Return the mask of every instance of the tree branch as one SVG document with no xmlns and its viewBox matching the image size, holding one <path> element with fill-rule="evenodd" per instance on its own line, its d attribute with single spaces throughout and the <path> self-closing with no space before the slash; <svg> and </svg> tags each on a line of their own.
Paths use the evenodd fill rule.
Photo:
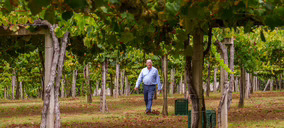
<svg viewBox="0 0 284 128">
<path fill-rule="evenodd" d="M 57 66 L 59 58 L 59 52 L 60 50 L 58 40 L 54 31 L 55 27 L 47 21 L 46 20 L 42 21 L 43 20 L 38 20 L 33 23 L 36 24 L 40 24 L 48 26 L 48 27 L 50 31 L 51 37 L 53 42 L 54 50 L 53 57 L 50 74 L 50 78 L 47 87 L 45 89 L 45 93 L 44 104 L 42 112 L 42 117 L 41 128 L 45 128 L 47 124 L 47 110 L 49 109 L 50 99 L 50 95 L 51 87 L 53 86 L 55 79 Z"/>
<path fill-rule="evenodd" d="M 203 57 L 205 57 L 209 52 L 211 47 L 212 41 L 212 27 L 209 28 L 208 37 L 208 41 L 206 50 L 203 52 Z"/>
<path fill-rule="evenodd" d="M 60 81 L 62 77 L 62 72 L 64 64 L 64 59 L 66 52 L 66 44 L 67 46 L 69 32 L 66 32 L 64 35 L 62 42 L 60 53 L 60 55 L 58 65 L 58 74 L 56 78 L 56 82 L 55 95 L 55 128 L 59 128 L 61 127 L 60 116 L 60 109 L 59 98 L 58 100 L 59 96 Z"/>
</svg>

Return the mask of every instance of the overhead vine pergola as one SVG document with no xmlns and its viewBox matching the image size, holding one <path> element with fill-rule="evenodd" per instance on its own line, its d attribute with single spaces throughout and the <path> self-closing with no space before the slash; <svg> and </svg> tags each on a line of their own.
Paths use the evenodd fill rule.
<svg viewBox="0 0 284 128">
<path fill-rule="evenodd" d="M 163 41 L 170 45 L 170 38 L 164 39 L 173 27 L 173 24 L 183 23 L 185 25 L 179 25 L 184 27 L 188 33 L 193 36 L 193 41 L 192 58 L 186 55 L 186 66 L 188 81 L 193 102 L 192 127 L 201 127 L 202 121 L 202 107 L 206 107 L 201 105 L 203 97 L 202 88 L 203 51 L 204 33 L 210 33 L 207 31 L 213 28 L 211 27 L 230 27 L 245 26 L 245 31 L 250 31 L 253 26 L 261 24 L 270 25 L 272 28 L 283 25 L 278 15 L 283 14 L 283 8 L 281 3 L 274 3 L 276 9 L 264 9 L 270 5 L 258 0 L 251 0 L 250 3 L 241 0 L 226 2 L 215 2 L 206 1 L 202 2 L 194 1 L 193 2 L 184 0 L 177 1 L 162 1 L 164 0 L 150 1 L 139 0 L 111 1 L 106 0 L 98 1 L 68 0 L 64 1 L 52 2 L 45 0 L 45 2 L 39 1 L 32 1 L 28 2 L 28 7 L 33 15 L 40 13 L 46 6 L 44 19 L 56 25 L 56 16 L 59 12 L 66 21 L 72 17 L 74 12 L 78 12 L 91 16 L 91 14 L 97 12 L 94 10 L 99 9 L 100 11 L 97 16 L 106 16 L 101 12 L 109 11 L 111 15 L 120 16 L 121 12 L 128 12 L 133 14 L 135 19 L 140 19 L 144 18 L 151 23 L 151 19 L 157 20 L 153 24 L 165 31 L 161 31 L 161 36 L 164 36 L 161 41 L 154 41 L 151 43 L 159 43 Z M 50 81 L 50 75 L 51 73 L 55 74 L 56 66 L 55 64 L 55 70 L 52 70 L 52 65 L 54 56 L 58 49 L 57 45 L 52 45 L 57 41 L 53 41 L 52 34 L 50 34 L 50 26 L 39 26 L 43 29 L 42 31 L 32 32 L 21 28 L 15 32 L 10 31 L 4 28 L 1 28 L 0 35 L 18 36 L 33 35 L 45 35 L 45 85 L 46 87 L 55 81 Z M 51 86 L 50 99 L 50 107 L 54 102 L 52 96 L 54 96 L 54 86 Z M 111 26 L 120 33 L 119 27 L 124 27 L 115 22 L 113 22 Z M 46 124 L 54 125 L 51 118 L 51 122 Z M 268 13 L 257 12 L 261 10 Z M 8 8 L 11 12 L 14 8 Z M 56 9 L 62 11 L 60 12 L 55 11 Z M 81 31 L 85 31 L 84 26 Z M 185 47 L 190 46 L 185 43 Z M 222 126 L 227 128 L 227 124 Z M 53 118 L 52 114 L 48 117 Z M 22 6 L 26 6 L 24 4 L 20 3 Z M 52 111 L 55 109 L 50 109 L 48 110 Z M 4 4 L 9 4 L 9 1 Z M 65 8 L 69 6 L 68 10 Z M 167 58 L 165 57 L 165 63 Z M 65 26 L 64 28 L 69 28 Z"/>
</svg>

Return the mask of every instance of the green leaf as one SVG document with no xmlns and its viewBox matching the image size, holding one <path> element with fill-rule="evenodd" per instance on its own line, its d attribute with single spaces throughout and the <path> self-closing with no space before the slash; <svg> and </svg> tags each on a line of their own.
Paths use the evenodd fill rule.
<svg viewBox="0 0 284 128">
<path fill-rule="evenodd" d="M 279 7 L 275 9 L 274 12 L 280 16 L 282 16 L 283 18 L 284 14 L 284 7 Z"/>
<path fill-rule="evenodd" d="M 264 42 L 266 42 L 265 35 L 264 37 L 263 30 L 261 30 L 260 33 L 261 40 Z"/>
<path fill-rule="evenodd" d="M 67 21 L 68 20 L 73 16 L 73 12 L 71 11 L 67 11 L 63 13 L 62 14 L 62 18 Z"/>
<path fill-rule="evenodd" d="M 196 6 L 192 6 L 194 7 L 189 7 L 188 12 L 189 12 L 188 15 L 191 19 L 195 19 L 195 18 L 199 19 L 203 17 L 205 12 L 204 12 L 203 8 Z"/>
<path fill-rule="evenodd" d="M 274 27 L 283 26 L 284 25 L 284 21 L 283 16 L 281 18 L 281 15 L 273 14 L 271 15 L 269 15 L 265 17 L 265 24 L 271 28 L 272 29 L 276 28 Z"/>
<path fill-rule="evenodd" d="M 55 31 L 57 37 L 63 37 L 64 33 L 63 30 L 59 29 L 61 28 L 56 28 Z"/>
<path fill-rule="evenodd" d="M 120 30 L 119 26 L 117 22 L 113 21 L 112 25 L 113 23 L 113 31 L 118 32 L 120 32 Z"/>
<path fill-rule="evenodd" d="M 51 8 L 53 7 L 49 7 L 46 11 L 44 17 L 45 20 L 47 20 L 52 24 L 56 23 L 55 22 L 55 14 L 54 9 Z"/>
<path fill-rule="evenodd" d="M 98 8 L 107 4 L 106 3 L 104 0 L 95 0 L 97 1 L 93 2 L 92 6 L 96 8 Z"/>
<path fill-rule="evenodd" d="M 222 10 L 222 13 L 221 18 L 225 20 L 229 20 L 233 18 L 234 14 L 233 13 L 233 8 L 229 8 Z"/>
<path fill-rule="evenodd" d="M 252 28 L 253 24 L 250 20 L 249 22 L 247 22 L 244 28 L 244 32 L 247 33 L 252 31 Z"/>
<path fill-rule="evenodd" d="M 126 12 L 122 13 L 121 12 L 121 16 L 124 20 L 124 18 L 127 18 L 128 13 Z"/>
<path fill-rule="evenodd" d="M 42 11 L 42 7 L 44 7 L 48 6 L 51 2 L 51 0 L 30 0 L 28 4 L 28 6 L 31 11 L 32 15 L 35 15 Z"/>
<path fill-rule="evenodd" d="M 169 14 L 174 15 L 176 15 L 179 10 L 179 4 L 178 6 L 175 2 L 173 3 L 166 3 L 166 10 Z"/>
<path fill-rule="evenodd" d="M 274 6 L 273 5 L 269 3 L 265 3 L 264 6 L 269 10 L 273 10 L 274 8 Z"/>
<path fill-rule="evenodd" d="M 130 13 L 125 12 L 121 14 L 121 16 L 124 20 L 125 17 L 126 19 L 132 21 L 130 20 L 134 20 L 134 15 Z"/>
<path fill-rule="evenodd" d="M 10 0 L 5 0 L 4 2 L 4 6 L 5 8 L 3 12 L 9 13 L 10 12 L 14 9 L 13 4 L 12 6 Z M 1 2 L 2 2 L 2 1 L 1 0 Z"/>
<path fill-rule="evenodd" d="M 135 38 L 133 34 L 134 33 L 126 32 L 122 32 L 121 35 L 120 41 L 125 43 L 130 41 L 134 39 Z"/>
<path fill-rule="evenodd" d="M 84 9 L 87 4 L 86 0 L 67 0 L 65 1 L 71 8 L 76 9 Z"/>
<path fill-rule="evenodd" d="M 119 3 L 119 1 L 117 0 L 109 0 L 110 3 L 114 4 L 115 3 Z"/>
<path fill-rule="evenodd" d="M 88 27 L 87 30 L 87 34 L 89 38 L 91 35 L 92 30 L 93 32 L 93 27 Z"/>
<path fill-rule="evenodd" d="M 180 29 L 179 29 L 177 30 L 176 31 L 176 35 L 177 39 L 181 42 L 185 41 L 188 37 L 186 32 Z"/>
<path fill-rule="evenodd" d="M 107 40 L 107 42 L 112 43 L 118 42 L 117 41 L 117 39 L 115 35 L 110 35 Z"/>
<path fill-rule="evenodd" d="M 30 8 L 32 15 L 35 15 L 39 13 L 40 11 L 41 13 L 42 7 L 38 6 L 35 2 L 29 2 L 28 5 L 29 9 Z"/>
</svg>

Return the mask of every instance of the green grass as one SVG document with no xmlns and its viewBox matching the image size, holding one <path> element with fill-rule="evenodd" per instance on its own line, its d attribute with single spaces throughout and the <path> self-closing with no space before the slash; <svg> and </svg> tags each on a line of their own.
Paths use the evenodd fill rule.
<svg viewBox="0 0 284 128">
<path fill-rule="evenodd" d="M 107 101 L 109 112 L 103 113 L 99 112 L 100 98 L 98 97 L 93 97 L 93 103 L 91 104 L 86 103 L 86 97 L 79 97 L 75 99 L 67 98 L 60 99 L 61 113 L 61 119 L 63 127 L 188 127 L 188 116 L 174 116 L 174 101 L 178 98 L 183 98 L 183 95 L 176 94 L 168 98 L 168 116 L 156 115 L 151 115 L 151 116 L 144 114 L 145 108 L 145 104 L 143 98 L 143 94 L 136 94 L 128 97 L 126 96 L 122 96 L 117 99 L 111 97 L 107 97 Z M 252 128 L 272 127 L 279 128 L 284 128 L 284 105 L 283 107 L 284 96 L 283 92 L 257 92 L 252 95 L 250 99 L 245 99 L 245 108 L 238 108 L 239 95 L 236 93 L 233 94 L 233 99 L 230 111 L 228 117 L 230 128 L 241 128 L 245 127 Z M 43 102 L 39 99 L 34 99 L 30 100 L 0 100 L 0 127 L 38 127 L 41 120 L 41 114 Z M 207 110 L 217 110 L 221 94 L 219 93 L 215 94 L 211 93 L 209 97 L 205 97 Z M 162 112 L 162 108 L 163 102 L 162 95 L 158 95 L 158 100 L 154 100 L 153 109 Z M 191 104 L 189 104 L 189 109 L 191 109 Z"/>
<path fill-rule="evenodd" d="M 243 122 L 237 123 L 229 123 L 229 127 L 232 128 L 243 128 L 247 127 L 252 128 L 261 128 L 265 127 L 268 128 L 266 127 L 273 128 L 284 128 L 284 122 L 282 118 L 282 120 L 278 119 L 280 120 L 272 120 L 256 121 Z"/>
</svg>

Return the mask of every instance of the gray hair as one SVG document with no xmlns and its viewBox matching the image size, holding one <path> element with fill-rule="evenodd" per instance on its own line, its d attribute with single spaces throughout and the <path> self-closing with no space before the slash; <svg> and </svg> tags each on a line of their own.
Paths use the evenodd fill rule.
<svg viewBox="0 0 284 128">
<path fill-rule="evenodd" d="M 151 62 L 152 64 L 152 60 L 150 59 L 149 58 L 146 62 L 146 63 Z"/>
</svg>

